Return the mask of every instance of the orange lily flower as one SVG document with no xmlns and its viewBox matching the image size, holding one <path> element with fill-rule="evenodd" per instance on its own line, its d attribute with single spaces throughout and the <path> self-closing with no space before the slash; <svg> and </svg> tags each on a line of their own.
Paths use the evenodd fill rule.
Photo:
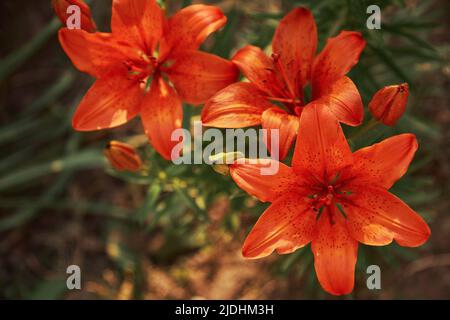
<svg viewBox="0 0 450 320">
<path fill-rule="evenodd" d="M 304 109 L 300 122 L 298 137 L 291 168 L 280 162 L 277 174 L 269 177 L 261 175 L 260 169 L 277 160 L 265 159 L 253 164 L 236 162 L 230 166 L 230 173 L 235 182 L 245 191 L 263 201 L 268 201 L 272 203 L 259 219 L 246 239 L 242 249 L 243 255 L 248 258 L 261 258 L 269 255 L 275 250 L 280 254 L 287 254 L 310 243 L 314 256 L 315 269 L 319 282 L 326 291 L 335 295 L 349 294 L 353 289 L 355 264 L 357 259 L 357 242 L 374 246 L 385 246 L 395 240 L 400 246 L 413 247 L 421 245 L 427 240 L 430 234 L 430 228 L 419 215 L 388 190 L 406 171 L 418 147 L 415 136 L 411 134 L 398 135 L 352 153 L 337 120 L 330 109 L 316 103 L 312 107 Z"/>
<path fill-rule="evenodd" d="M 177 142 L 171 141 L 172 131 L 182 126 L 182 101 L 192 104 L 202 103 L 213 94 L 236 80 L 239 72 L 233 63 L 214 55 L 197 50 L 208 35 L 224 26 L 226 18 L 218 7 L 203 5 L 191 5 L 181 10 L 171 17 L 166 19 L 160 6 L 153 0 L 114 0 L 112 8 L 111 33 L 91 33 L 81 30 L 69 30 L 64 28 L 59 31 L 59 40 L 64 50 L 78 69 L 89 74 L 97 79 L 79 105 L 73 119 L 73 126 L 76 130 L 87 131 L 116 127 L 125 123 L 140 114 L 143 125 L 150 142 L 157 152 L 166 159 L 171 159 L 171 151 Z"/>
<path fill-rule="evenodd" d="M 341 122 L 354 126 L 361 124 L 363 117 L 363 107 L 360 95 L 355 85 L 346 75 L 357 62 L 366 43 L 359 32 L 342 31 L 337 37 L 329 38 L 324 48 L 316 57 L 317 39 L 317 28 L 311 12 L 304 8 L 296 8 L 282 19 L 274 34 L 272 45 L 273 54 L 270 59 L 260 48 L 249 45 L 238 51 L 232 59 L 251 83 L 243 82 L 233 84 L 214 95 L 206 104 L 202 111 L 202 121 L 204 125 L 223 128 L 239 128 L 261 124 L 264 129 L 279 129 L 280 146 L 280 159 L 284 159 L 288 152 L 298 130 L 298 119 L 302 112 L 308 105 L 303 91 L 309 82 L 312 87 L 312 101 L 319 102 L 330 109 Z M 271 146 L 269 134 L 267 146 Z"/>
<path fill-rule="evenodd" d="M 56 14 L 62 23 L 66 25 L 69 15 L 67 12 L 67 8 L 71 5 L 75 5 L 80 8 L 81 16 L 81 29 L 90 32 L 95 32 L 97 28 L 95 23 L 92 17 L 90 9 L 88 5 L 82 0 L 51 0 L 52 6 Z"/>
<path fill-rule="evenodd" d="M 405 111 L 409 93 L 409 87 L 407 83 L 402 83 L 404 84 L 387 86 L 381 89 L 375 93 L 371 100 L 369 104 L 369 109 L 372 115 L 377 119 L 386 125 L 390 126 L 394 126 L 401 117 Z"/>
<path fill-rule="evenodd" d="M 112 167 L 119 171 L 129 171 L 134 172 L 139 171 L 142 165 L 142 162 L 140 157 L 133 146 L 119 141 L 110 141 L 106 147 L 104 151 L 105 155 Z"/>
</svg>

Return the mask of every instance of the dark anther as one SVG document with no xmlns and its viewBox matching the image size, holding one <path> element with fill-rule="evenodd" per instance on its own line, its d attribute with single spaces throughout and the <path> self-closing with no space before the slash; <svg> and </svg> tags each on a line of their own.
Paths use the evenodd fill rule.
<svg viewBox="0 0 450 320">
<path fill-rule="evenodd" d="M 280 56 L 280 54 L 274 53 L 273 52 L 271 56 L 275 63 L 279 60 Z"/>
</svg>

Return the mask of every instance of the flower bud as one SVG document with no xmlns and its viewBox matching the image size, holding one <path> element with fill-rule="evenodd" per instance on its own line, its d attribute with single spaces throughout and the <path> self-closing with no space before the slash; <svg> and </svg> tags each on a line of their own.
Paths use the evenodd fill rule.
<svg viewBox="0 0 450 320">
<path fill-rule="evenodd" d="M 376 92 L 369 104 L 369 109 L 374 118 L 389 126 L 394 126 L 403 114 L 406 108 L 409 92 L 409 88 L 407 83 L 402 83 L 404 84 L 387 86 L 383 88 Z"/>
<path fill-rule="evenodd" d="M 109 161 L 112 167 L 120 171 L 130 171 L 135 172 L 141 169 L 142 162 L 140 157 L 137 153 L 133 146 L 122 142 L 116 141 L 110 141 L 104 151 L 105 156 Z"/>
<path fill-rule="evenodd" d="M 77 12 L 70 6 L 77 6 L 80 14 L 79 21 L 79 27 L 83 30 L 90 32 L 95 32 L 97 28 L 95 23 L 92 17 L 90 9 L 88 5 L 82 0 L 52 0 L 52 5 L 55 12 L 58 17 L 64 26 L 68 27 L 69 29 L 73 28 L 73 21 L 71 21 L 72 17 L 77 18 L 74 16 Z"/>
</svg>

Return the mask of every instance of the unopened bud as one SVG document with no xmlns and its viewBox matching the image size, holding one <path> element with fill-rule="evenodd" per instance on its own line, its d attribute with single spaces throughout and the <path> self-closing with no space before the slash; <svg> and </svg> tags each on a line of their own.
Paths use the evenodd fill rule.
<svg viewBox="0 0 450 320">
<path fill-rule="evenodd" d="M 120 171 L 128 171 L 135 172 L 141 169 L 142 162 L 140 157 L 137 153 L 133 146 L 122 142 L 116 141 L 110 141 L 104 151 L 105 156 L 109 161 L 112 167 Z"/>
<path fill-rule="evenodd" d="M 79 28 L 88 32 L 95 32 L 97 28 L 95 23 L 92 17 L 90 9 L 88 5 L 82 0 L 52 0 L 51 2 L 54 10 L 56 14 L 60 20 L 64 25 L 70 29 L 73 29 L 73 20 L 79 22 Z M 78 13 L 79 17 L 76 17 Z M 75 8 L 76 10 L 72 10 Z"/>
</svg>

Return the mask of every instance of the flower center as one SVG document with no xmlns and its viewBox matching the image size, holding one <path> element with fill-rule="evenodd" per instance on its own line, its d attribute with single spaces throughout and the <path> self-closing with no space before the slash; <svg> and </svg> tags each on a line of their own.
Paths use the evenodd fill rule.
<svg viewBox="0 0 450 320">
<path fill-rule="evenodd" d="M 329 186 L 325 186 L 322 190 L 317 193 L 313 194 L 311 197 L 313 201 L 312 202 L 312 207 L 313 211 L 318 212 L 322 207 L 331 205 L 335 199 L 335 192 L 336 194 L 335 188 L 331 185 L 327 185 Z"/>
<path fill-rule="evenodd" d="M 143 84 L 148 84 L 154 76 L 160 73 L 160 67 L 161 65 L 156 57 L 152 56 L 149 56 L 142 52 L 139 60 L 128 60 L 124 62 L 127 72 L 127 76 L 129 80 L 133 80 L 139 82 Z"/>
<path fill-rule="evenodd" d="M 326 181 L 320 184 L 313 190 L 317 191 L 309 196 L 311 200 L 311 209 L 318 214 L 317 219 L 321 216 L 320 215 L 325 207 L 337 207 L 344 217 L 346 217 L 346 215 L 341 204 L 345 206 L 346 198 L 352 193 L 349 191 L 343 190 L 343 186 L 341 182 L 339 182 L 340 178 L 340 174 L 338 173 L 330 181 Z M 334 210 L 328 210 L 329 218 L 331 223 L 334 223 L 334 218 L 332 217 Z"/>
</svg>

